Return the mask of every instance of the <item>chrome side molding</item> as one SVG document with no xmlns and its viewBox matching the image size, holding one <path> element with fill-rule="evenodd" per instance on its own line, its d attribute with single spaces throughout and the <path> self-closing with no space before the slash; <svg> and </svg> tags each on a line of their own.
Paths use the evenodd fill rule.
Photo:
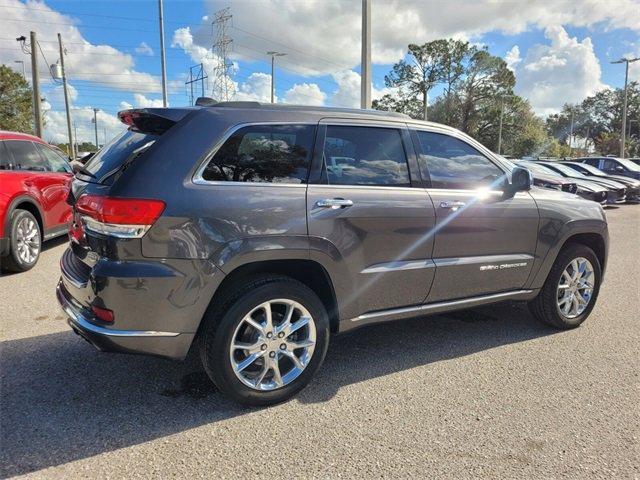
<svg viewBox="0 0 640 480">
<path fill-rule="evenodd" d="M 505 300 L 527 300 L 533 298 L 536 292 L 535 290 L 518 290 L 514 291 L 478 296 L 464 299 L 444 301 L 435 303 L 370 312 L 351 319 L 351 321 L 360 325 L 370 324 L 392 320 L 407 318 L 423 315 L 433 314 L 462 309 L 493 303 Z"/>
</svg>

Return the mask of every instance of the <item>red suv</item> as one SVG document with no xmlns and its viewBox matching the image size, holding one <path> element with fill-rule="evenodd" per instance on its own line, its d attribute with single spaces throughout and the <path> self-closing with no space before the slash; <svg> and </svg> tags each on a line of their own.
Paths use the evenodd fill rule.
<svg viewBox="0 0 640 480">
<path fill-rule="evenodd" d="M 72 218 L 70 206 L 66 202 L 70 182 L 73 176 L 71 167 L 66 158 L 40 139 L 30 135 L 12 132 L 0 131 L 0 261 L 3 269 L 9 271 L 25 271 L 33 267 L 37 262 L 43 241 L 65 233 Z"/>
</svg>

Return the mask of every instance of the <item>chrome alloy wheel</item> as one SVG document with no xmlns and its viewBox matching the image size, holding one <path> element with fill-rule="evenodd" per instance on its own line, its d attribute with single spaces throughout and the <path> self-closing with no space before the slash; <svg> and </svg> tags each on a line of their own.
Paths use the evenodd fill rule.
<svg viewBox="0 0 640 480">
<path fill-rule="evenodd" d="M 568 318 L 574 318 L 582 314 L 589 304 L 593 291 L 595 278 L 593 266 L 587 258 L 579 257 L 572 260 L 567 266 L 563 272 L 559 281 L 557 291 L 557 306 L 562 315 Z"/>
<path fill-rule="evenodd" d="M 36 223 L 32 218 L 24 217 L 18 223 L 16 231 L 16 248 L 18 256 L 22 262 L 29 264 L 35 262 L 38 256 L 40 248 L 40 236 L 38 227 Z"/>
<path fill-rule="evenodd" d="M 253 389 L 264 391 L 276 390 L 290 383 L 300 376 L 312 358 L 316 342 L 316 328 L 312 316 L 301 304 L 289 299 L 273 299 L 257 306 L 244 316 L 233 334 L 230 350 L 230 360 L 234 373 L 243 383 Z"/>
</svg>

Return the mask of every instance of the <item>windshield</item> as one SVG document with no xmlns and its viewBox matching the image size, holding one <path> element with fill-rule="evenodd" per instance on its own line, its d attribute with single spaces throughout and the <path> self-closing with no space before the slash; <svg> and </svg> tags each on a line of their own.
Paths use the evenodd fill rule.
<svg viewBox="0 0 640 480">
<path fill-rule="evenodd" d="M 130 163 L 147 150 L 159 137 L 155 135 L 140 133 L 127 130 L 114 138 L 95 154 L 85 165 L 85 169 L 95 177 L 94 181 L 101 183 L 124 165 Z M 79 175 L 83 175 L 80 171 Z"/>
<path fill-rule="evenodd" d="M 574 177 L 584 177 L 585 175 L 577 171 L 572 168 L 565 165 L 559 164 L 561 163 L 552 163 L 554 164 L 548 166 L 550 167 L 548 168 L 555 169 L 563 174 L 567 176 Z"/>
<path fill-rule="evenodd" d="M 532 162 L 524 161 L 517 163 L 521 166 L 523 166 L 528 169 L 532 172 L 537 173 L 548 175 L 561 176 L 559 173 L 546 167 L 546 166 Z"/>
<path fill-rule="evenodd" d="M 594 176 L 607 177 L 607 175 L 597 168 L 589 164 L 584 163 L 584 164 L 581 163 L 578 167 L 588 171 L 589 172 Z"/>
<path fill-rule="evenodd" d="M 623 165 L 623 166 L 629 170 L 636 172 L 640 172 L 640 166 L 639 166 L 630 160 L 628 159 L 620 158 L 615 159 Z"/>
</svg>

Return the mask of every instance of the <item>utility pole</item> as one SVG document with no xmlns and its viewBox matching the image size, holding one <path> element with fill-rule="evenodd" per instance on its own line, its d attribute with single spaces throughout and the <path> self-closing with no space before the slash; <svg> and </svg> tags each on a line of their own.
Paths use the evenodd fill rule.
<svg viewBox="0 0 640 480">
<path fill-rule="evenodd" d="M 275 82 L 274 71 L 275 57 L 285 56 L 287 54 L 274 51 L 268 51 L 267 54 L 271 56 L 271 104 L 275 103 L 274 99 L 275 97 Z"/>
<path fill-rule="evenodd" d="M 371 86 L 372 82 L 371 63 L 371 0 L 362 0 L 362 32 L 361 73 L 361 109 L 371 109 Z"/>
<path fill-rule="evenodd" d="M 59 50 L 60 58 L 60 62 L 62 77 L 66 112 L 66 116 L 68 132 L 69 156 L 72 160 L 75 160 L 75 152 L 72 131 L 72 127 L 70 109 L 68 89 L 67 79 L 66 77 L 64 61 L 64 51 L 62 43 L 61 35 L 62 34 L 58 33 Z"/>
<path fill-rule="evenodd" d="M 94 122 L 95 132 L 95 141 L 96 149 L 99 149 L 98 136 L 97 114 L 97 112 L 100 110 L 97 108 L 93 108 L 94 115 L 93 124 Z"/>
<path fill-rule="evenodd" d="M 78 144 L 77 127 L 75 121 L 73 121 L 74 136 L 75 142 L 75 149 L 76 155 L 78 152 Z"/>
<path fill-rule="evenodd" d="M 613 64 L 626 63 L 625 75 L 624 94 L 623 112 L 621 134 L 620 153 L 620 157 L 623 158 L 625 157 L 626 124 L 627 108 L 627 88 L 628 80 L 629 64 L 640 60 L 640 57 L 630 58 L 632 59 L 622 58 L 619 60 L 611 62 Z"/>
<path fill-rule="evenodd" d="M 31 56 L 32 78 L 33 97 L 34 107 L 34 128 L 36 136 L 42 138 L 43 136 L 43 128 L 42 111 L 40 91 L 40 81 L 38 68 L 37 51 L 37 43 L 36 32 L 32 31 L 30 33 Z"/>
<path fill-rule="evenodd" d="M 195 102 L 194 95 L 194 83 L 200 81 L 201 83 L 201 97 L 205 97 L 205 91 L 204 80 L 209 77 L 204 73 L 203 64 L 202 63 L 190 67 L 189 80 L 184 83 L 190 86 L 190 105 L 193 106 Z M 194 69 L 199 69 L 197 74 L 194 78 Z"/>
<path fill-rule="evenodd" d="M 164 33 L 163 18 L 163 0 L 158 0 L 159 6 L 159 24 L 160 40 L 161 62 L 162 84 L 162 93 L 163 105 L 166 109 L 168 103 L 167 94 L 167 81 L 166 76 L 165 53 Z"/>
<path fill-rule="evenodd" d="M 573 107 L 571 107 L 570 126 L 569 142 L 570 152 L 570 157 L 571 159 L 573 155 L 572 146 L 573 131 L 574 123 L 574 112 Z"/>
</svg>

